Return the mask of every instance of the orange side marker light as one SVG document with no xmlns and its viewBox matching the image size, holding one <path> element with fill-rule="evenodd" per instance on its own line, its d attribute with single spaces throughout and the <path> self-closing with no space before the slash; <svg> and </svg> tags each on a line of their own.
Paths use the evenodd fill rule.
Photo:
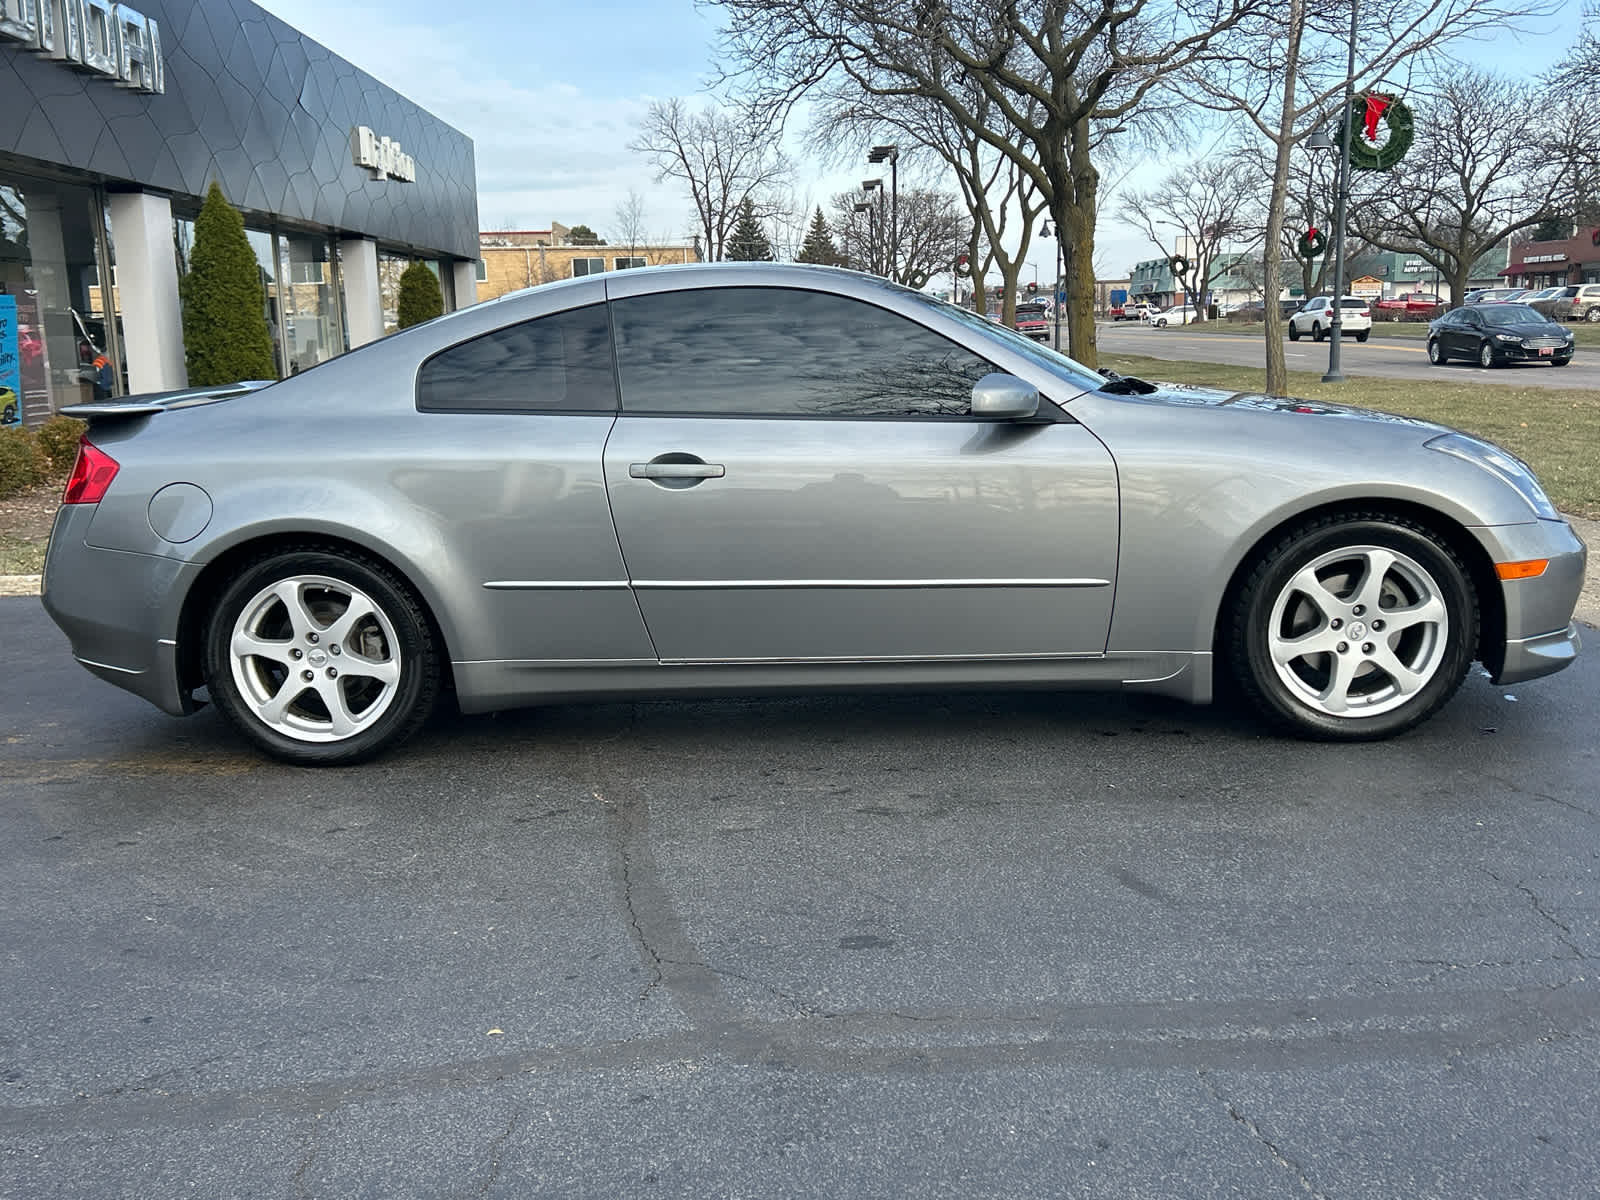
<svg viewBox="0 0 1600 1200">
<path fill-rule="evenodd" d="M 1536 578 L 1542 575 L 1548 567 L 1549 559 L 1535 559 L 1513 562 L 1496 563 L 1496 575 L 1502 580 L 1514 580 Z"/>
</svg>

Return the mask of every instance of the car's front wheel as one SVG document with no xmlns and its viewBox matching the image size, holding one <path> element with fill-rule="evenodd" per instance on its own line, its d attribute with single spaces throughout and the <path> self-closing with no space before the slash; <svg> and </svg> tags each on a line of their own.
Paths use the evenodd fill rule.
<svg viewBox="0 0 1600 1200">
<path fill-rule="evenodd" d="M 1478 355 L 1478 364 L 1484 368 L 1492 368 L 1495 364 L 1495 357 L 1493 347 L 1487 340 L 1480 344 Z"/>
<path fill-rule="evenodd" d="M 210 615 L 205 644 L 206 682 L 212 698 L 244 735 L 273 756 L 298 765 L 337 765 L 362 761 L 396 745 L 419 729 L 432 710 L 441 683 L 438 655 L 428 618 L 406 584 L 380 563 L 352 554 L 309 549 L 271 554 L 248 565 L 221 592 Z"/>
<path fill-rule="evenodd" d="M 1437 366 L 1445 365 L 1449 359 L 1439 339 L 1431 337 L 1427 344 L 1427 355 L 1431 364 Z"/>
<path fill-rule="evenodd" d="M 1165 328 L 1169 322 L 1164 318 L 1156 320 L 1156 326 L 1160 328 Z"/>
<path fill-rule="evenodd" d="M 1291 342 L 1298 341 L 1301 336 L 1297 325 L 1291 320 L 1288 325 L 1288 337 Z"/>
<path fill-rule="evenodd" d="M 1476 597 L 1466 569 L 1455 553 L 1431 531 L 1406 519 L 1383 513 L 1309 520 L 1266 549 L 1242 583 L 1225 647 L 1244 692 L 1271 721 L 1303 735 L 1329 740 L 1367 740 L 1395 735 L 1427 719 L 1456 692 L 1472 660 L 1478 628 Z"/>
</svg>

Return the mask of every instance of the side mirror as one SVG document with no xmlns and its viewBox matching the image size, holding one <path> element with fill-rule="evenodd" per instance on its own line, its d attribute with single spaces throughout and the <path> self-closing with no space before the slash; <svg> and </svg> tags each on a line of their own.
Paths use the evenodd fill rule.
<svg viewBox="0 0 1600 1200">
<path fill-rule="evenodd" d="M 997 372 L 982 377 L 973 387 L 971 397 L 971 414 L 975 417 L 982 417 L 995 420 L 1013 420 L 1026 419 L 1037 415 L 1040 399 L 1037 389 L 1017 377 Z"/>
</svg>

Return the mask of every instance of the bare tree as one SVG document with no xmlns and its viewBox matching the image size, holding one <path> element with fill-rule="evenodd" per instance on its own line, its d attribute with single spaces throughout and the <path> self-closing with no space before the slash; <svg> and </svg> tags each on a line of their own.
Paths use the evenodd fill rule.
<svg viewBox="0 0 1600 1200">
<path fill-rule="evenodd" d="M 1213 274 L 1213 266 L 1224 244 L 1237 238 L 1247 226 L 1242 211 L 1249 171 L 1239 160 L 1227 157 L 1214 157 L 1179 166 L 1152 188 L 1127 194 L 1120 207 L 1120 213 L 1127 222 L 1143 228 L 1162 253 L 1174 262 L 1174 271 L 1196 309 L 1196 320 L 1204 320 L 1206 296 Z M 1185 263 L 1180 271 L 1175 260 Z"/>
<path fill-rule="evenodd" d="M 1413 255 L 1436 268 L 1449 286 L 1451 307 L 1461 305 L 1473 264 L 1505 239 L 1556 214 L 1565 194 L 1566 175 L 1529 136 L 1528 113 L 1539 110 L 1539 88 L 1474 70 L 1458 70 L 1441 82 L 1437 97 L 1418 109 L 1418 145 L 1388 175 L 1384 185 L 1357 209 L 1354 227 L 1366 240 L 1385 249 Z"/>
<path fill-rule="evenodd" d="M 1580 36 L 1563 60 L 1541 80 L 1545 94 L 1538 113 L 1539 142 L 1546 155 L 1562 169 L 1564 186 L 1558 209 L 1571 225 L 1600 222 L 1600 103 L 1595 94 L 1595 80 L 1600 77 L 1600 3 L 1585 6 Z"/>
<path fill-rule="evenodd" d="M 713 0 L 728 13 L 723 42 L 749 97 L 761 111 L 782 115 L 801 97 L 842 77 L 868 97 L 914 96 L 932 100 L 949 119 L 1017 166 L 1046 203 L 1061 235 L 1072 356 L 1089 365 L 1096 364 L 1093 253 L 1100 175 L 1094 159 L 1095 140 L 1107 127 L 1133 114 L 1162 77 L 1210 56 L 1212 39 L 1270 0 L 1042 0 L 996 4 L 991 0 Z M 979 90 L 1001 120 L 986 119 L 967 101 L 968 86 Z"/>
<path fill-rule="evenodd" d="M 1374 84 L 1429 66 L 1453 40 L 1495 34 L 1552 11 L 1550 0 L 1400 0 L 1364 7 L 1352 44 L 1347 7 L 1318 0 L 1291 0 L 1255 9 L 1233 25 L 1227 39 L 1228 59 L 1186 62 L 1180 84 L 1199 105 L 1240 117 L 1270 149 L 1273 165 L 1263 246 L 1264 289 L 1269 300 L 1265 313 L 1266 391 L 1283 395 L 1287 382 L 1283 342 L 1283 320 L 1275 302 L 1280 293 L 1286 202 L 1290 164 L 1300 142 L 1315 128 L 1332 126 L 1347 87 Z"/>
<path fill-rule="evenodd" d="M 720 260 L 744 199 L 751 198 L 759 218 L 771 216 L 770 195 L 786 184 L 791 168 L 767 125 L 710 106 L 694 112 L 679 98 L 651 102 L 630 150 L 647 155 L 659 170 L 658 179 L 675 178 L 688 186 L 707 260 Z"/>
<path fill-rule="evenodd" d="M 645 215 L 646 209 L 643 197 L 635 190 L 630 187 L 624 200 L 617 205 L 614 215 L 612 243 L 620 247 L 626 247 L 628 256 L 636 258 L 638 249 L 646 242 L 645 226 L 646 222 Z"/>
</svg>

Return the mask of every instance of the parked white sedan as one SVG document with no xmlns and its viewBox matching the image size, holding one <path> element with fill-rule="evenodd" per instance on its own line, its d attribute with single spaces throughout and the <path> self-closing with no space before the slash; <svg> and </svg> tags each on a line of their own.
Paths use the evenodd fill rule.
<svg viewBox="0 0 1600 1200">
<path fill-rule="evenodd" d="M 1150 319 L 1151 324 L 1159 328 L 1163 328 L 1170 324 L 1180 325 L 1190 323 L 1196 319 L 1196 310 L 1193 305 L 1176 306 L 1152 315 Z"/>
<path fill-rule="evenodd" d="M 1303 335 L 1309 333 L 1313 341 L 1322 341 L 1330 332 L 1334 313 L 1332 296 L 1319 296 L 1306 302 L 1299 311 L 1292 314 L 1288 323 L 1288 336 L 1290 341 L 1296 341 Z M 1346 295 L 1341 302 L 1341 332 L 1344 337 L 1353 337 L 1361 343 L 1369 339 L 1372 323 L 1370 302 L 1364 298 Z"/>
</svg>

